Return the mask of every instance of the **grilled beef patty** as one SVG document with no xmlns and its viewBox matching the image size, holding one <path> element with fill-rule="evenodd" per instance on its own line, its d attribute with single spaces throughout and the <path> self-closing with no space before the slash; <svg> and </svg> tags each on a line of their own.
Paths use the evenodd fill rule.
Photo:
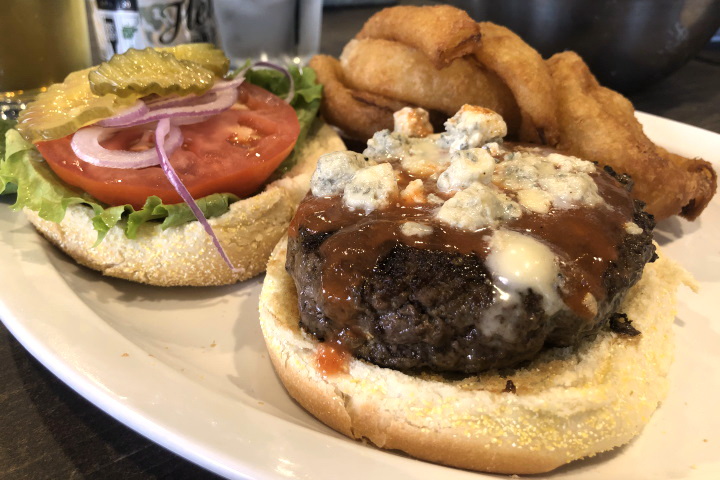
<svg viewBox="0 0 720 480">
<path fill-rule="evenodd" d="M 295 280 L 299 297 L 300 326 L 320 341 L 334 343 L 357 357 L 381 366 L 403 370 L 474 373 L 493 368 L 512 367 L 532 358 L 543 348 L 576 345 L 605 325 L 654 254 L 652 217 L 630 195 L 630 180 L 595 168 L 592 164 L 547 150 L 507 144 L 491 146 L 490 179 L 469 175 L 488 153 L 469 150 L 470 160 L 453 157 L 458 166 L 453 172 L 426 144 L 413 147 L 440 165 L 433 173 L 432 163 L 408 164 L 414 152 L 382 158 L 395 169 L 369 162 L 355 154 L 342 161 L 355 165 L 353 171 L 334 170 L 316 174 L 318 187 L 302 201 L 289 230 L 287 270 Z M 468 177 L 473 181 L 454 188 Z"/>
<path fill-rule="evenodd" d="M 403 370 L 429 369 L 433 371 L 473 373 L 492 368 L 511 367 L 532 358 L 545 346 L 570 346 L 595 333 L 616 310 L 628 289 L 640 278 L 644 266 L 651 258 L 655 250 L 650 238 L 654 220 L 636 204 L 633 221 L 644 230 L 642 234 L 625 235 L 618 246 L 618 259 L 610 263 L 602 275 L 602 287 L 607 296 L 598 303 L 598 313 L 591 318 L 580 316 L 568 307 L 550 315 L 545 314 L 539 295 L 530 290 L 521 294 L 522 301 L 492 313 L 498 317 L 492 321 L 512 324 L 515 333 L 511 339 L 499 334 L 484 335 L 481 326 L 493 305 L 497 292 L 493 279 L 481 258 L 475 255 L 412 247 L 399 242 L 388 245 L 387 251 L 353 292 L 352 302 L 357 308 L 349 325 L 335 321 L 325 314 L 326 299 L 322 286 L 323 255 L 319 246 L 338 231 L 317 233 L 302 227 L 288 241 L 287 269 L 298 286 L 301 326 L 319 340 L 339 342 L 355 356 L 381 366 Z"/>
</svg>

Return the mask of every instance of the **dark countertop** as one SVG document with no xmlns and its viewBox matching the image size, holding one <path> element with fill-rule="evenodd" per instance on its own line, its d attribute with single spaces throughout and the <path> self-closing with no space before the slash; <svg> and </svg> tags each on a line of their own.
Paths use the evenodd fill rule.
<svg viewBox="0 0 720 480">
<path fill-rule="evenodd" d="M 149 441 L 105 414 L 62 383 L 26 352 L 4 327 L 0 326 L 0 456 L 0 478 L 11 479 L 104 478 L 149 479 L 153 478 L 208 479 L 217 477 Z M 708 48 L 697 58 L 663 81 L 630 97 L 637 109 L 720 133 L 720 57 L 717 50 Z M 326 9 L 323 24 L 322 52 L 337 55 L 341 47 L 375 9 L 371 8 L 350 8 L 346 9 Z"/>
</svg>

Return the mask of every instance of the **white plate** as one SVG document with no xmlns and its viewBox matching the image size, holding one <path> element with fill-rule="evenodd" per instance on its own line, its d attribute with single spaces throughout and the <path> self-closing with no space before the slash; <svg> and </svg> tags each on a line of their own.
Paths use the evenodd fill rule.
<svg viewBox="0 0 720 480">
<path fill-rule="evenodd" d="M 224 288 L 151 288 L 105 278 L 75 265 L 40 238 L 22 217 L 0 205 L 0 318 L 20 342 L 59 378 L 114 417 L 158 443 L 207 468 L 227 477 L 262 479 L 298 478 L 315 479 L 395 479 L 399 478 L 476 479 L 483 475 L 438 466 L 382 451 L 342 437 L 315 420 L 289 399 L 271 368 L 258 325 L 257 302 L 262 279 Z M 589 460 L 574 463 L 555 472 L 553 478 L 720 478 L 720 432 L 718 416 L 720 385 L 720 319 L 720 200 L 716 198 L 698 221 L 691 223 L 675 218 L 660 224 L 657 235 L 666 252 L 693 273 L 703 287 L 699 295 L 683 289 L 676 323 L 677 353 L 669 396 L 639 438 L 627 446 Z M 720 135 L 653 116 L 639 114 L 649 136 L 681 154 L 705 157 L 720 166 Z"/>
</svg>

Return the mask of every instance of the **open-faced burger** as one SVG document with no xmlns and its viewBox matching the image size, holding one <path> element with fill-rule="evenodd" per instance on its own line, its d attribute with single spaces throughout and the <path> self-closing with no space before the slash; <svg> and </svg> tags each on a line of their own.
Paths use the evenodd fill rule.
<svg viewBox="0 0 720 480">
<path fill-rule="evenodd" d="M 261 298 L 261 323 L 274 366 L 290 394 L 315 416 L 340 432 L 384 448 L 401 450 L 420 458 L 469 469 L 507 473 L 537 473 L 624 444 L 640 432 L 665 394 L 672 353 L 671 331 L 676 286 L 688 277 L 672 262 L 657 255 L 652 239 L 653 220 L 630 195 L 631 180 L 587 161 L 542 147 L 502 142 L 506 127 L 498 113 L 467 105 L 446 123 L 446 132 L 433 135 L 426 112 L 407 108 L 395 113 L 395 131 L 376 132 L 363 153 L 337 152 L 321 157 L 308 194 L 299 207 L 288 232 L 271 257 Z"/>
<path fill-rule="evenodd" d="M 311 69 L 284 69 L 263 63 L 229 73 L 229 62 L 219 50 L 202 43 L 162 49 L 131 50 L 99 66 L 70 74 L 63 83 L 52 86 L 21 114 L 15 129 L 7 131 L 0 175 L 2 189 L 17 186 L 16 208 L 23 208 L 38 231 L 80 263 L 109 275 L 155 285 L 220 285 L 247 279 L 263 271 L 269 252 L 285 230 L 299 200 L 303 197 L 318 155 L 344 147 L 333 131 L 315 120 L 321 92 Z"/>
</svg>

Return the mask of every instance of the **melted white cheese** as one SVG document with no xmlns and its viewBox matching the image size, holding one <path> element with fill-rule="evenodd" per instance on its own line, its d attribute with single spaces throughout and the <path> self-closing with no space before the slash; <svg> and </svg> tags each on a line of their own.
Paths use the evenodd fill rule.
<svg viewBox="0 0 720 480">
<path fill-rule="evenodd" d="M 559 266 L 555 254 L 543 243 L 530 236 L 508 230 L 501 229 L 494 232 L 489 241 L 490 252 L 486 260 L 486 264 L 494 278 L 499 291 L 495 302 L 509 303 L 522 301 L 520 294 L 531 290 L 542 297 L 545 314 L 552 315 L 562 307 L 563 303 L 558 293 Z"/>
<path fill-rule="evenodd" d="M 440 173 L 449 163 L 449 159 L 445 152 L 438 147 L 434 138 L 431 137 L 427 138 L 408 138 L 408 142 L 403 152 L 399 155 L 402 168 L 407 172 L 414 176 L 427 178 L 434 174 Z"/>
<path fill-rule="evenodd" d="M 638 235 L 643 233 L 643 230 L 636 223 L 632 222 L 626 222 L 624 226 L 626 233 L 630 234 L 631 235 Z"/>
<path fill-rule="evenodd" d="M 421 223 L 409 221 L 402 224 L 401 229 L 401 233 L 406 236 L 416 236 L 423 237 L 429 235 L 433 232 L 433 227 L 429 225 Z"/>
</svg>

